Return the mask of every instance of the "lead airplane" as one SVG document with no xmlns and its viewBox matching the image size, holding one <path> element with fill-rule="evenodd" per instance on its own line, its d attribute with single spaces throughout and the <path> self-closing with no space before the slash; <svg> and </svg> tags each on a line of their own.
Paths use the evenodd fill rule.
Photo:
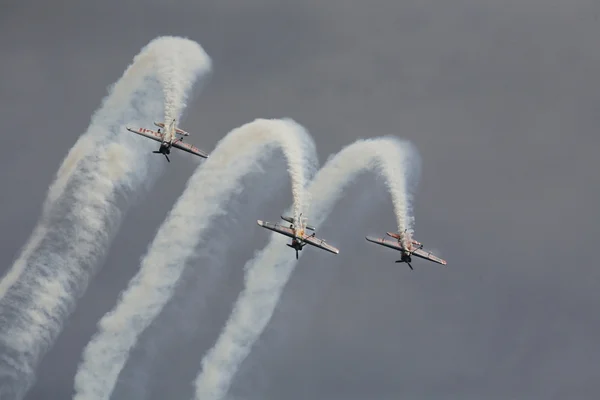
<svg viewBox="0 0 600 400">
<path fill-rule="evenodd" d="M 336 248 L 328 244 L 323 240 L 315 237 L 315 228 L 305 224 L 305 219 L 302 218 L 300 213 L 300 220 L 297 224 L 292 217 L 280 216 L 283 220 L 290 223 L 289 227 L 282 225 L 283 224 L 272 223 L 260 220 L 257 221 L 258 225 L 265 228 L 289 237 L 293 239 L 291 243 L 286 245 L 296 250 L 296 259 L 298 259 L 298 252 L 307 244 L 317 247 L 335 254 L 339 254 L 339 250 Z M 305 232 L 307 230 L 313 231 L 313 233 L 309 235 Z"/>
<path fill-rule="evenodd" d="M 384 238 L 379 238 L 370 236 L 366 236 L 366 240 L 386 247 L 401 251 L 401 259 L 396 261 L 396 263 L 406 262 L 412 271 L 413 269 L 411 262 L 411 257 L 412 255 L 443 265 L 447 265 L 446 261 L 434 255 L 430 252 L 423 250 L 423 245 L 419 242 L 410 238 L 408 242 L 409 243 L 408 248 L 405 248 L 402 242 L 403 235 L 395 233 L 386 232 L 388 236 L 389 236 L 397 240 L 392 240 Z"/>
<path fill-rule="evenodd" d="M 155 125 L 159 127 L 158 131 L 154 131 L 146 128 L 133 129 L 129 127 L 125 128 L 129 131 L 161 143 L 160 148 L 152 153 L 163 154 L 166 158 L 169 163 L 170 161 L 168 156 L 172 147 L 176 148 L 201 157 L 206 159 L 210 156 L 205 152 L 190 144 L 183 143 L 183 135 L 184 136 L 189 136 L 189 133 L 176 127 L 175 123 L 175 119 L 165 128 L 165 124 L 160 122 L 154 122 Z M 163 128 L 164 132 L 160 132 L 161 128 Z M 177 134 L 181 135 L 182 137 L 178 138 Z"/>
</svg>

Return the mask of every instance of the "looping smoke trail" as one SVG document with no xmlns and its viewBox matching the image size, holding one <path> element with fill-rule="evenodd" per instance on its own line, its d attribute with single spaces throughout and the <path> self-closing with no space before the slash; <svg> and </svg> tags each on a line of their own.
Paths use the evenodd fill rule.
<svg viewBox="0 0 600 400">
<path fill-rule="evenodd" d="M 100 153 L 103 148 L 97 148 L 102 140 L 107 141 L 111 134 L 105 130 L 91 129 L 106 120 L 119 114 L 119 109 L 126 109 L 131 101 L 131 97 L 135 89 L 140 86 L 143 80 L 149 73 L 156 56 L 152 42 L 144 48 L 134 59 L 133 63 L 129 66 L 122 77 L 111 89 L 108 96 L 103 100 L 103 104 L 94 114 L 88 131 L 81 136 L 70 150 L 58 170 L 55 181 L 50 185 L 41 216 L 37 226 L 19 258 L 0 283 L 0 296 L 4 296 L 5 292 L 16 280 L 26 266 L 25 261 L 33 250 L 37 247 L 47 231 L 46 224 L 51 215 L 51 208 L 63 193 L 73 173 L 78 170 L 78 165 L 84 156 L 91 154 L 95 150 Z"/>
<path fill-rule="evenodd" d="M 62 329 L 64 322 L 74 308 L 76 300 L 82 295 L 101 261 L 119 227 L 123 214 L 139 193 L 153 182 L 159 170 L 150 163 L 150 144 L 125 131 L 125 124 L 144 124 L 160 116 L 164 109 L 161 79 L 156 72 L 164 57 L 168 58 L 173 49 L 184 47 L 190 51 L 185 60 L 169 79 L 181 79 L 188 84 L 209 68 L 208 57 L 201 48 L 190 46 L 191 40 L 163 36 L 149 43 L 134 60 L 119 81 L 112 87 L 100 108 L 94 115 L 87 131 L 72 148 L 59 170 L 55 181 L 51 186 L 37 227 L 21 254 L 0 284 L 0 398 L 21 399 L 35 379 L 35 369 Z"/>
<path fill-rule="evenodd" d="M 270 320 L 281 293 L 290 276 L 297 261 L 289 253 L 284 244 L 287 239 L 274 233 L 268 245 L 245 265 L 245 287 L 237 300 L 231 315 L 215 345 L 202 360 L 202 370 L 195 381 L 197 400 L 221 399 L 225 395 L 240 364 L 247 356 L 251 348 Z M 312 196 L 310 220 L 317 227 L 326 219 L 345 188 L 363 170 L 374 170 L 384 178 L 392 198 L 399 231 L 412 231 L 412 219 L 409 214 L 409 199 L 406 189 L 406 177 L 409 166 L 408 162 L 412 147 L 407 143 L 391 138 L 378 138 L 353 143 L 345 148 L 327 162 L 314 178 L 309 187 L 309 192 Z"/>
<path fill-rule="evenodd" d="M 258 119 L 232 131 L 218 145 L 209 158 L 191 177 L 184 192 L 170 212 L 142 260 L 140 270 L 120 297 L 120 301 L 113 310 L 105 315 L 99 323 L 99 330 L 84 350 L 83 357 L 75 378 L 75 400 L 108 399 L 114 388 L 118 376 L 139 336 L 159 313 L 171 297 L 188 259 L 192 257 L 199 245 L 211 237 L 207 229 L 212 219 L 227 212 L 222 205 L 241 188 L 239 184 L 245 175 L 260 167 L 260 163 L 275 146 L 281 147 L 288 162 L 288 169 L 294 190 L 294 202 L 300 210 L 303 205 L 302 190 L 316 163 L 315 149 L 312 139 L 301 126 L 290 120 L 270 120 Z"/>
</svg>

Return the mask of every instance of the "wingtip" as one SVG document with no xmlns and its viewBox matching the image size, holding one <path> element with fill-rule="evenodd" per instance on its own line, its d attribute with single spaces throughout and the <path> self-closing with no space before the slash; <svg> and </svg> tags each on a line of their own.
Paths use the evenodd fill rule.
<svg viewBox="0 0 600 400">
<path fill-rule="evenodd" d="M 263 221 L 261 220 L 257 220 L 257 224 L 260 226 L 263 226 Z"/>
</svg>

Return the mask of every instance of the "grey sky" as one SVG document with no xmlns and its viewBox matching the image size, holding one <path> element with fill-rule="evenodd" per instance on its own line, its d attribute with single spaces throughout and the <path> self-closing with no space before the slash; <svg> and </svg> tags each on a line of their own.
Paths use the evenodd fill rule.
<svg viewBox="0 0 600 400">
<path fill-rule="evenodd" d="M 0 225 L 4 228 L 0 266 L 8 269 L 35 226 L 48 186 L 66 152 L 84 130 L 110 84 L 117 79 L 139 49 L 159 34 L 184 35 L 200 43 L 214 60 L 214 74 L 199 96 L 190 104 L 181 127 L 196 134 L 189 140 L 208 151 L 230 130 L 257 117 L 292 117 L 308 129 L 316 140 L 321 161 L 358 138 L 392 134 L 414 142 L 423 160 L 415 204 L 417 238 L 449 261 L 448 269 L 415 261 L 415 272 L 394 263 L 395 253 L 367 243 L 363 237 L 395 228 L 390 200 L 381 196 L 373 209 L 346 198 L 320 233 L 342 249 L 337 259 L 310 249 L 303 257 L 266 335 L 243 365 L 231 393 L 248 399 L 395 399 L 399 398 L 490 399 L 595 399 L 600 392 L 598 367 L 600 322 L 594 310 L 599 297 L 600 273 L 593 259 L 598 236 L 599 162 L 600 83 L 600 7 L 592 1 L 384 0 L 366 2 L 338 1 L 228 1 L 105 1 L 91 7 L 64 0 L 60 5 L 25 1 L 3 5 L 0 15 L 0 117 L 5 131 L 0 162 Z M 37 382 L 27 399 L 70 398 L 76 365 L 101 316 L 108 311 L 139 265 L 139 259 L 196 165 L 175 155 L 168 172 L 158 183 L 150 196 L 128 215 L 104 265 L 40 369 Z M 229 260 L 228 277 L 213 300 L 214 306 L 196 317 L 212 326 L 185 349 L 173 349 L 174 366 L 155 380 L 156 393 L 187 399 L 193 391 L 188 383 L 197 371 L 202 353 L 212 346 L 241 284 L 241 267 L 255 248 L 247 248 Z M 363 179 L 350 191 L 356 194 L 382 186 Z M 355 220 L 353 236 L 341 231 L 357 211 L 370 217 Z M 266 208 L 243 221 L 278 216 Z M 287 194 L 276 205 L 282 209 L 290 202 Z"/>
</svg>

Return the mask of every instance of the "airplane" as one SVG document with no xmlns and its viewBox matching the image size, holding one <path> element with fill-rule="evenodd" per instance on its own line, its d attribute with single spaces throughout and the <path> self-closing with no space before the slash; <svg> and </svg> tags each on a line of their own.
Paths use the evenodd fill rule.
<svg viewBox="0 0 600 400">
<path fill-rule="evenodd" d="M 298 259 L 298 252 L 302 250 L 305 245 L 309 244 L 335 254 L 339 254 L 339 250 L 333 246 L 329 245 L 323 240 L 315 237 L 315 228 L 305 224 L 305 221 L 300 213 L 300 220 L 298 224 L 295 223 L 294 218 L 285 216 L 281 216 L 282 220 L 290 223 L 289 227 L 276 223 L 272 223 L 260 220 L 257 221 L 258 225 L 265 228 L 289 237 L 293 239 L 291 243 L 286 245 L 296 250 L 296 259 Z M 312 235 L 305 234 L 305 230 L 313 231 Z"/>
<path fill-rule="evenodd" d="M 395 233 L 386 232 L 388 236 L 392 237 L 397 240 L 389 240 L 389 239 L 367 236 L 366 240 L 386 247 L 401 251 L 402 252 L 401 259 L 396 261 L 396 263 L 406 262 L 412 271 L 413 269 L 411 263 L 412 259 L 411 258 L 412 255 L 443 265 L 448 263 L 444 260 L 437 257 L 430 252 L 423 250 L 423 245 L 418 241 L 411 239 L 409 241 L 409 247 L 405 248 L 402 243 L 403 235 Z"/>
<path fill-rule="evenodd" d="M 160 142 L 161 144 L 158 150 L 152 152 L 158 154 L 163 154 L 169 163 L 170 161 L 168 156 L 172 147 L 179 149 L 204 158 L 208 158 L 209 155 L 191 144 L 183 143 L 183 137 L 184 136 L 189 136 L 189 133 L 180 129 L 175 126 L 175 118 L 165 129 L 165 124 L 161 122 L 154 122 L 155 125 L 159 127 L 158 132 L 145 128 L 134 129 L 127 127 L 125 128 L 129 131 L 153 140 Z M 163 128 L 164 132 L 162 134 L 160 128 Z M 182 137 L 177 138 L 177 134 L 181 135 Z"/>
</svg>

